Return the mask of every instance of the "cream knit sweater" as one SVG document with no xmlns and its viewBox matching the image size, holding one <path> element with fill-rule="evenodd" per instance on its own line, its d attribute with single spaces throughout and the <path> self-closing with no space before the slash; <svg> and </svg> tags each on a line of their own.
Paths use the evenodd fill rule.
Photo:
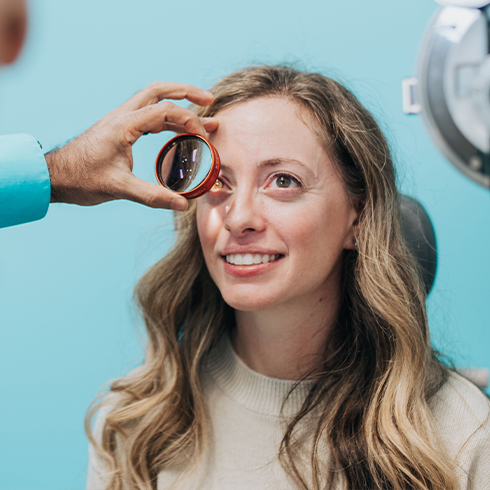
<svg viewBox="0 0 490 490">
<path fill-rule="evenodd" d="M 203 371 L 203 381 L 211 420 L 212 440 L 208 443 L 207 451 L 196 472 L 183 480 L 179 477 L 183 468 L 175 468 L 162 471 L 158 477 L 158 490 L 171 489 L 196 490 L 292 490 L 296 488 L 290 481 L 278 461 L 277 454 L 280 442 L 284 433 L 284 424 L 279 415 L 283 401 L 295 382 L 265 377 L 249 369 L 235 354 L 228 339 L 224 339 L 208 358 Z M 476 387 L 458 375 L 451 374 L 448 382 L 437 394 L 432 402 L 432 408 L 449 455 L 457 466 L 462 490 L 490 490 L 490 406 L 488 401 Z M 90 448 L 87 490 L 101 490 L 105 488 L 106 480 L 103 467 L 94 451 Z M 302 383 L 293 393 L 286 406 L 285 415 L 290 415 L 298 411 L 309 389 L 308 383 Z M 97 437 L 104 418 L 104 412 L 100 412 L 94 431 Z"/>
</svg>

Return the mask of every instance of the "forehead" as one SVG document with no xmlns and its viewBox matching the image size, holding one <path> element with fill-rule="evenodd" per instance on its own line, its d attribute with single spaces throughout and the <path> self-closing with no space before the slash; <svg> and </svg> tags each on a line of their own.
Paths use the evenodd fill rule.
<svg viewBox="0 0 490 490">
<path fill-rule="evenodd" d="M 296 103 L 282 97 L 262 97 L 231 106 L 216 114 L 219 124 L 218 130 L 210 135 L 210 141 L 215 145 L 223 160 L 245 154 L 257 160 L 272 158 L 295 158 L 306 163 L 314 163 L 320 160 L 328 159 L 325 151 L 318 138 L 305 121 L 309 121 L 310 115 Z"/>
</svg>

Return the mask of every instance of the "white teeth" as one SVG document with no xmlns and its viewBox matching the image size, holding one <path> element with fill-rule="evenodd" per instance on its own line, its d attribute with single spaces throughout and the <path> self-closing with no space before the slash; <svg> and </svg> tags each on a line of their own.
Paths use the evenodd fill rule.
<svg viewBox="0 0 490 490">
<path fill-rule="evenodd" d="M 248 253 L 246 254 L 235 254 L 225 255 L 226 262 L 231 264 L 238 265 L 249 265 L 264 264 L 276 260 L 280 255 L 275 255 L 263 254 L 265 255 Z"/>
<path fill-rule="evenodd" d="M 243 265 L 252 265 L 253 263 L 253 258 L 252 254 L 245 254 L 243 258 Z"/>
</svg>

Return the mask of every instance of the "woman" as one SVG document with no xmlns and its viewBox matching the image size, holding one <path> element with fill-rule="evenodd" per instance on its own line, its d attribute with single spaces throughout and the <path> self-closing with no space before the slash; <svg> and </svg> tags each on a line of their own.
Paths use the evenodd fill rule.
<svg viewBox="0 0 490 490">
<path fill-rule="evenodd" d="M 176 217 L 177 241 L 173 249 L 141 279 L 136 291 L 149 336 L 144 364 L 128 376 L 113 382 L 100 411 L 92 440 L 88 488 L 311 489 L 428 489 L 461 490 L 483 488 L 490 476 L 489 405 L 483 394 L 467 381 L 445 369 L 430 347 L 423 288 L 413 261 L 401 237 L 394 171 L 386 141 L 375 121 L 348 90 L 328 78 L 287 68 L 266 66 L 238 71 L 220 81 L 211 91 L 216 98 L 210 106 L 196 109 L 198 116 L 217 118 L 220 127 L 208 137 L 220 154 L 223 169 L 214 189 Z M 97 408 L 89 412 L 88 425 Z"/>
</svg>

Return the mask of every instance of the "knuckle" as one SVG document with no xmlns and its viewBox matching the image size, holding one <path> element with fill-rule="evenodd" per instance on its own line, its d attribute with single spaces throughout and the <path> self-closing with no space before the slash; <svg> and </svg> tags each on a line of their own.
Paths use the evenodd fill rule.
<svg viewBox="0 0 490 490">
<path fill-rule="evenodd" d="M 146 87 L 146 90 L 152 94 L 158 92 L 161 88 L 162 82 L 155 81 L 151 83 Z"/>
<path fill-rule="evenodd" d="M 156 190 L 146 190 L 143 196 L 143 200 L 146 205 L 154 208 L 159 206 L 160 200 L 158 199 L 158 195 Z"/>
<path fill-rule="evenodd" d="M 164 101 L 159 104 L 159 105 L 162 111 L 165 112 L 169 112 L 175 108 L 176 107 L 172 102 L 168 101 Z"/>
<path fill-rule="evenodd" d="M 188 114 L 185 120 L 184 125 L 189 126 L 195 128 L 199 128 L 199 130 L 202 126 L 201 123 L 199 119 L 195 114 L 191 113 L 192 114 Z"/>
<path fill-rule="evenodd" d="M 147 86 L 146 90 L 152 101 L 152 102 L 156 103 L 160 100 L 161 100 L 164 95 L 165 86 L 164 82 L 156 81 L 155 81 L 151 83 L 151 84 Z"/>
</svg>

